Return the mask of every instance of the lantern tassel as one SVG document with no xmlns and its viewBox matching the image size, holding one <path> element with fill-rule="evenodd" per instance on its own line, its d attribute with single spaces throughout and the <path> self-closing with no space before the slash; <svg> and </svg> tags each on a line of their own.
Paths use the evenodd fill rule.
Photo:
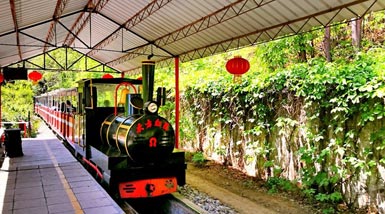
<svg viewBox="0 0 385 214">
<path fill-rule="evenodd" d="M 241 78 L 242 75 L 235 74 L 233 78 L 233 83 L 238 83 L 238 84 L 242 82 L 242 76 Z"/>
</svg>

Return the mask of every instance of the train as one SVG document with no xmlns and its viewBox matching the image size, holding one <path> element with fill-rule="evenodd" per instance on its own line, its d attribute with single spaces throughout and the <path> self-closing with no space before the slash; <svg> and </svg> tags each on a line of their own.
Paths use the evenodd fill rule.
<svg viewBox="0 0 385 214">
<path fill-rule="evenodd" d="M 154 100 L 154 85 L 155 61 L 148 60 L 142 62 L 142 77 L 137 79 L 121 78 L 100 78 L 84 79 L 77 82 L 78 87 L 66 89 L 59 89 L 34 97 L 34 111 L 63 141 L 76 158 L 80 160 L 99 182 L 107 188 L 109 192 L 122 199 L 155 197 L 172 193 L 185 184 L 185 173 L 186 167 L 184 151 L 175 147 L 175 132 L 172 125 L 168 120 L 158 114 L 160 106 L 164 105 L 166 99 L 165 88 L 161 87 L 157 88 L 156 98 Z"/>
</svg>

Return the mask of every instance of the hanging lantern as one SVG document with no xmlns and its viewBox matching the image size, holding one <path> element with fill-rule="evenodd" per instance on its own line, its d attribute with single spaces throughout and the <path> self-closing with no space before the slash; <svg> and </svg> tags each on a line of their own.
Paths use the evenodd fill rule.
<svg viewBox="0 0 385 214">
<path fill-rule="evenodd" d="M 34 82 L 35 82 L 39 81 L 42 77 L 43 75 L 37 71 L 32 71 L 32 72 L 28 74 L 28 78 L 32 80 Z"/>
<path fill-rule="evenodd" d="M 104 79 L 109 79 L 114 78 L 112 75 L 107 73 L 108 74 L 105 74 L 101 77 Z"/>
<path fill-rule="evenodd" d="M 2 73 L 0 73 L 0 84 L 3 83 L 4 79 L 4 77 Z"/>
<path fill-rule="evenodd" d="M 250 64 L 247 59 L 245 59 L 239 56 L 235 56 L 235 57 L 226 62 L 226 68 L 228 72 L 234 75 L 234 82 L 236 82 L 236 80 L 240 80 L 241 75 L 245 73 L 249 70 L 250 66 Z"/>
</svg>

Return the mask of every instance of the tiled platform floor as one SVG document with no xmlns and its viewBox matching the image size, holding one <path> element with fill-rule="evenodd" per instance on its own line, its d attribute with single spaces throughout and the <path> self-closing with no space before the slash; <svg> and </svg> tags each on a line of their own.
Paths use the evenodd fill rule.
<svg viewBox="0 0 385 214">
<path fill-rule="evenodd" d="M 5 214 L 49 214 L 53 213 L 68 214 L 106 214 L 125 213 L 121 209 L 110 197 L 100 185 L 95 181 L 75 158 L 70 153 L 44 124 L 39 130 L 39 134 L 37 138 L 23 139 L 22 144 L 24 156 L 11 158 L 6 157 L 0 171 L 0 213 Z"/>
</svg>

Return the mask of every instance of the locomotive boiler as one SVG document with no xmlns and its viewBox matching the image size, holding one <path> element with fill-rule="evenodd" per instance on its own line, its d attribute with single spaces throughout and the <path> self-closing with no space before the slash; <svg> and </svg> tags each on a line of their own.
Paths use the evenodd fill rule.
<svg viewBox="0 0 385 214">
<path fill-rule="evenodd" d="M 148 112 L 143 115 L 133 115 L 128 117 L 111 115 L 103 122 L 101 129 L 101 138 L 104 142 L 111 146 L 117 147 L 122 152 L 128 155 L 133 162 L 143 163 L 165 159 L 174 149 L 174 132 L 172 127 L 167 120 L 159 116 L 154 113 Z M 148 103 L 151 105 L 157 105 L 153 103 Z"/>
<path fill-rule="evenodd" d="M 136 96 L 132 96 L 128 94 L 123 96 L 129 96 L 124 100 L 130 100 L 128 108 L 134 108 L 143 110 L 143 114 L 135 114 L 126 116 L 113 114 L 107 117 L 105 121 L 102 124 L 100 132 L 101 138 L 104 143 L 115 147 L 129 156 L 131 160 L 138 163 L 142 163 L 161 160 L 166 158 L 173 151 L 175 143 L 174 131 L 170 123 L 165 118 L 158 116 L 158 103 L 151 100 L 153 88 L 154 62 L 150 61 L 144 61 L 143 66 L 142 78 L 146 81 L 144 85 L 143 97 L 143 101 Z"/>
<path fill-rule="evenodd" d="M 35 110 L 57 133 L 65 139 L 74 155 L 80 159 L 102 184 L 106 186 L 112 193 L 117 195 L 121 198 L 132 198 L 153 197 L 171 193 L 177 191 L 177 185 L 185 185 L 185 171 L 186 167 L 183 151 L 175 148 L 175 132 L 169 121 L 158 114 L 159 107 L 164 104 L 165 96 L 164 89 L 160 89 L 156 100 L 153 100 L 155 63 L 151 61 L 144 61 L 142 67 L 142 79 L 111 78 L 107 79 L 99 78 L 82 80 L 78 82 L 78 88 L 60 90 L 37 97 Z M 75 106 L 76 112 L 72 113 L 60 112 L 51 106 L 70 97 Z"/>
</svg>

